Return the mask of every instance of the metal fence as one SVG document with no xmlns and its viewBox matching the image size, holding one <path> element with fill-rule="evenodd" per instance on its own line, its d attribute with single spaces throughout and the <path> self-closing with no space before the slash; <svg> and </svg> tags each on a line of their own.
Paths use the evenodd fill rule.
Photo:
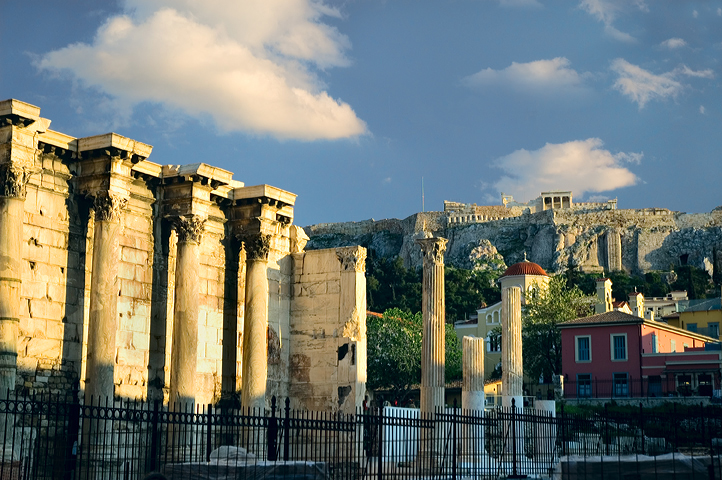
<svg viewBox="0 0 722 480">
<path fill-rule="evenodd" d="M 158 402 L 94 401 L 84 406 L 68 397 L 12 397 L 0 401 L 0 439 L 3 445 L 0 479 L 142 479 L 155 470 L 170 479 L 273 479 L 277 478 L 324 479 L 401 479 L 424 478 L 455 479 L 494 479 L 504 476 L 575 479 L 588 478 L 621 478 L 629 472 L 661 478 L 720 478 L 718 443 L 722 437 L 722 416 L 718 408 L 672 411 L 666 414 L 651 414 L 642 410 L 633 414 L 601 410 L 595 413 L 554 413 L 522 408 L 495 408 L 486 412 L 446 409 L 427 416 L 414 409 L 389 408 L 361 411 L 354 415 L 291 410 L 288 400 L 265 411 L 218 408 L 210 405 L 180 408 L 165 406 Z"/>
<path fill-rule="evenodd" d="M 694 389 L 687 384 L 678 385 L 647 378 L 624 378 L 623 380 L 601 379 L 596 378 L 592 380 L 564 381 L 564 397 L 572 399 L 581 398 L 602 398 L 606 399 L 619 398 L 655 398 L 689 396 L 696 396 L 711 397 L 716 394 L 711 384 L 703 384 Z"/>
</svg>

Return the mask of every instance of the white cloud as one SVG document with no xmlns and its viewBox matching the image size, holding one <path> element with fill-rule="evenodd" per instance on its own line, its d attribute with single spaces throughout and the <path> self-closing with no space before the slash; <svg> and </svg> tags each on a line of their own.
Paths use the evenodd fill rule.
<svg viewBox="0 0 722 480">
<path fill-rule="evenodd" d="M 716 12 L 718 16 L 722 16 L 722 8 L 717 8 L 717 11 Z"/>
<path fill-rule="evenodd" d="M 349 64 L 344 52 L 349 46 L 349 40 L 334 28 L 322 23 L 323 17 L 340 15 L 337 11 L 313 0 L 209 0 L 201 3 L 194 0 L 126 0 L 125 15 L 112 16 L 100 27 L 92 44 L 77 43 L 44 55 L 36 64 L 41 70 L 69 73 L 83 85 L 107 93 L 118 103 L 133 106 L 143 102 L 157 103 L 196 116 L 210 115 L 222 131 L 240 131 L 306 140 L 352 137 L 366 133 L 366 126 L 349 105 L 329 96 L 315 70 Z"/>
<path fill-rule="evenodd" d="M 622 165 L 621 157 L 642 158 L 642 153 L 629 153 L 613 154 L 609 151 L 602 149 L 603 143 L 598 137 L 585 140 L 572 141 L 560 144 L 547 144 L 538 150 L 530 151 L 522 149 L 495 160 L 494 165 L 504 171 L 505 175 L 493 185 L 496 191 L 512 193 L 518 201 L 527 201 L 537 197 L 541 191 L 558 190 L 572 190 L 576 196 L 581 197 L 588 192 L 604 192 L 634 185 L 639 181 L 638 177 Z"/>
<path fill-rule="evenodd" d="M 540 7 L 543 5 L 537 0 L 498 0 L 501 7 Z"/>
<path fill-rule="evenodd" d="M 671 38 L 661 42 L 660 46 L 665 47 L 670 49 L 674 49 L 683 47 L 687 45 L 686 41 L 680 38 Z"/>
<path fill-rule="evenodd" d="M 637 41 L 633 36 L 614 27 L 613 24 L 620 14 L 624 12 L 631 7 L 635 7 L 636 9 L 647 13 L 649 10 L 644 0 L 581 0 L 580 7 L 596 18 L 605 25 L 605 33 L 615 39 L 619 41 L 630 43 Z"/>
<path fill-rule="evenodd" d="M 681 93 L 686 86 L 678 80 L 682 76 L 705 78 L 710 78 L 714 76 L 711 70 L 694 71 L 685 65 L 676 68 L 672 71 L 659 75 L 654 74 L 628 62 L 624 59 L 618 58 L 612 62 L 612 70 L 617 73 L 618 77 L 614 84 L 615 88 L 638 104 L 640 109 L 644 107 L 647 102 L 654 99 L 664 99 L 670 97 L 674 98 Z"/>
<path fill-rule="evenodd" d="M 520 63 L 512 62 L 511 66 L 501 70 L 496 70 L 489 68 L 480 71 L 463 79 L 462 82 L 469 87 L 498 86 L 510 87 L 519 90 L 536 93 L 551 92 L 561 89 L 577 88 L 583 85 L 584 74 L 580 74 L 573 69 L 569 68 L 570 61 L 562 56 L 548 60 L 539 60 L 526 63 Z"/>
<path fill-rule="evenodd" d="M 702 105 L 700 105 L 699 110 L 700 114 L 705 114 L 705 107 Z"/>
<path fill-rule="evenodd" d="M 699 13 L 698 12 L 697 10 L 693 10 L 693 14 L 692 14 L 694 18 L 698 18 Z"/>
</svg>

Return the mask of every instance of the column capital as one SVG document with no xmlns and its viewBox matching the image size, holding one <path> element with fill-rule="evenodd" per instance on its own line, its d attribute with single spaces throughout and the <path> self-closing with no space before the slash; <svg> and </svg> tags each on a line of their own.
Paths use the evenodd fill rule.
<svg viewBox="0 0 722 480">
<path fill-rule="evenodd" d="M 246 259 L 252 261 L 267 261 L 270 252 L 271 242 L 271 235 L 260 233 L 242 233 L 238 235 L 238 239 L 241 241 L 246 252 Z"/>
<path fill-rule="evenodd" d="M 26 187 L 29 179 L 32 174 L 36 173 L 36 170 L 26 166 L 19 165 L 15 163 L 4 163 L 0 165 L 0 196 L 21 198 L 24 199 L 26 195 Z"/>
<path fill-rule="evenodd" d="M 108 191 L 101 191 L 92 195 L 93 201 L 93 206 L 96 221 L 119 221 L 121 212 L 126 206 L 128 201 L 127 199 L 116 193 Z"/>
<path fill-rule="evenodd" d="M 365 272 L 365 261 L 367 256 L 367 252 L 365 248 L 357 246 L 351 247 L 342 247 L 336 249 L 336 254 L 342 266 L 342 270 L 346 271 Z"/>
<path fill-rule="evenodd" d="M 431 237 L 433 238 L 417 239 L 416 242 L 421 247 L 424 265 L 443 265 L 444 261 L 444 254 L 448 240 L 441 237 Z"/>
<path fill-rule="evenodd" d="M 188 215 L 182 216 L 174 217 L 172 221 L 178 237 L 178 243 L 184 243 L 189 242 L 199 244 L 201 243 L 203 233 L 204 233 L 206 219 L 196 215 Z"/>
</svg>

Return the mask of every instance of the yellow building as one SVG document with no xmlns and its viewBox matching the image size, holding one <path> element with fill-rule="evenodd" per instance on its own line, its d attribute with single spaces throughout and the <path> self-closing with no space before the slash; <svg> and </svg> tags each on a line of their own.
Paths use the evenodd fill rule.
<svg viewBox="0 0 722 480">
<path fill-rule="evenodd" d="M 679 312 L 668 315 L 662 318 L 670 325 L 714 338 L 722 340 L 720 333 L 720 326 L 722 323 L 722 306 L 720 298 L 715 298 L 696 301 L 679 302 Z"/>
<path fill-rule="evenodd" d="M 501 362 L 501 351 L 500 344 L 490 341 L 489 332 L 493 329 L 501 326 L 501 301 L 495 304 L 478 310 L 476 319 L 460 321 L 455 323 L 455 330 L 461 342 L 464 336 L 472 336 L 486 339 L 486 348 L 484 360 L 485 375 L 486 379 Z M 523 292 L 528 291 L 532 286 L 547 287 L 550 278 L 540 265 L 525 260 L 509 267 L 498 280 L 502 289 L 514 286 L 520 287 Z M 523 293 L 522 294 L 522 305 L 525 301 Z"/>
</svg>

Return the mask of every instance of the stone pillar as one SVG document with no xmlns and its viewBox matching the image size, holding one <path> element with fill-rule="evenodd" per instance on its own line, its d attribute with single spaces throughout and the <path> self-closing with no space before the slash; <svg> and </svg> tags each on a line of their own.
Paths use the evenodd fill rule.
<svg viewBox="0 0 722 480">
<path fill-rule="evenodd" d="M 117 267 L 120 254 L 119 238 L 121 227 L 120 222 L 121 210 L 128 201 L 112 192 L 104 191 L 96 194 L 94 198 L 94 229 L 88 331 L 88 341 L 85 386 L 86 401 L 105 402 L 106 397 L 112 404 L 114 393 L 114 367 L 116 355 L 116 333 L 118 329 L 117 309 L 118 293 Z"/>
<path fill-rule="evenodd" d="M 420 410 L 422 414 L 433 414 L 437 407 L 445 407 L 445 301 L 444 278 L 444 252 L 446 248 L 447 240 L 443 238 L 428 238 L 415 240 L 421 247 L 423 260 L 422 309 L 423 318 L 421 379 Z"/>
<path fill-rule="evenodd" d="M 178 407 L 185 408 L 195 403 L 198 336 L 198 324 L 200 300 L 199 290 L 200 248 L 205 223 L 205 219 L 195 215 L 174 218 L 174 226 L 178 237 L 175 272 L 175 289 L 170 380 L 170 402 L 178 402 Z"/>
<path fill-rule="evenodd" d="M 270 251 L 271 235 L 258 233 L 242 236 L 246 255 L 246 272 L 245 301 L 242 376 L 242 406 L 250 408 L 265 408 L 268 365 L 267 360 L 268 310 L 269 288 L 267 269 L 268 256 Z"/>
<path fill-rule="evenodd" d="M 515 398 L 517 407 L 521 408 L 523 404 L 523 365 L 521 323 L 521 289 L 517 287 L 509 287 L 502 290 L 502 389 L 504 406 L 511 406 L 511 398 Z"/>
<path fill-rule="evenodd" d="M 20 303 L 22 260 L 22 243 L 24 208 L 26 185 L 30 172 L 25 168 L 7 163 L 0 166 L 0 398 L 4 398 L 15 389 L 17 366 L 17 345 Z M 11 438 L 14 421 L 10 415 L 1 415 L 0 420 L 0 436 Z M 16 460 L 16 453 L 12 449 L 12 445 L 8 443 L 2 449 L 2 462 Z"/>
<path fill-rule="evenodd" d="M 484 362 L 485 342 L 483 338 L 464 336 L 462 344 L 463 366 L 462 401 L 462 415 L 478 417 L 483 417 L 485 404 L 484 381 Z M 461 443 L 462 451 L 472 460 L 481 456 L 484 451 L 484 425 L 468 425 Z"/>
<path fill-rule="evenodd" d="M 484 411 L 484 355 L 485 343 L 483 338 L 465 336 L 463 339 L 463 373 L 462 396 L 462 409 Z"/>
</svg>

